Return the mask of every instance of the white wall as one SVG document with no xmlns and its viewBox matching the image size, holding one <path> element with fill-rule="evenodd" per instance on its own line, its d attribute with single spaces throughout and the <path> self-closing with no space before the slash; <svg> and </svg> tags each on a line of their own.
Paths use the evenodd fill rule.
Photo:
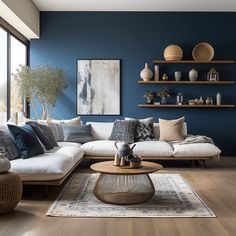
<svg viewBox="0 0 236 236">
<path fill-rule="evenodd" d="M 40 24 L 39 19 L 39 11 L 32 1 L 30 0 L 0 0 L 0 16 L 15 28 L 28 39 L 35 38 L 39 38 L 40 33 L 39 24 Z"/>
</svg>

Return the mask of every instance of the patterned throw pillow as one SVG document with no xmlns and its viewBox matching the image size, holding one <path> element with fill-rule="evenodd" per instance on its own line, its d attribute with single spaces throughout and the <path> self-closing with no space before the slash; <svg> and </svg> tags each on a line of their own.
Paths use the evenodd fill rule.
<svg viewBox="0 0 236 236">
<path fill-rule="evenodd" d="M 144 141 L 148 141 L 153 140 L 155 139 L 154 135 L 153 126 L 154 121 L 155 123 L 155 118 L 153 117 L 146 118 L 144 119 L 140 119 L 138 120 L 134 118 L 127 118 L 126 116 L 125 120 L 136 120 L 137 122 L 137 124 L 135 132 L 135 142 Z"/>
<path fill-rule="evenodd" d="M 13 139 L 8 132 L 4 132 L 5 130 L 4 131 L 0 130 L 0 149 L 4 151 L 6 156 L 9 160 L 13 160 L 19 158 L 20 158 L 20 154 L 15 144 Z"/>
<path fill-rule="evenodd" d="M 149 141 L 154 140 L 153 123 L 146 124 L 141 122 L 139 122 L 136 129 L 135 134 L 135 141 L 139 142 L 140 141 Z"/>
<path fill-rule="evenodd" d="M 134 141 L 135 127 L 136 129 L 137 122 L 132 120 L 128 121 L 120 120 L 116 120 L 113 125 L 112 132 L 108 140 L 117 140 L 124 141 L 129 143 L 133 143 Z"/>
</svg>

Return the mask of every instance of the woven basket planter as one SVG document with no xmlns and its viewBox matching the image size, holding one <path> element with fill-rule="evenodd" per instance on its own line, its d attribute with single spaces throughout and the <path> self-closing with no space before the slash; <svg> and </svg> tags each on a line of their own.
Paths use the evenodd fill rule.
<svg viewBox="0 0 236 236">
<path fill-rule="evenodd" d="M 1 173 L 0 176 L 0 214 L 6 213 L 14 209 L 18 203 L 21 199 L 22 193 L 22 183 L 19 175 L 15 173 L 9 172 L 5 173 Z"/>
</svg>

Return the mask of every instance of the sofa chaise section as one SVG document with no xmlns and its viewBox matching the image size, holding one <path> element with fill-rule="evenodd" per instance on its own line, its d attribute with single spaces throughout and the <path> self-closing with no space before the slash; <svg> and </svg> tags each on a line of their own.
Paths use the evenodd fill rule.
<svg viewBox="0 0 236 236">
<path fill-rule="evenodd" d="M 19 174 L 24 184 L 37 184 L 56 185 L 60 185 L 64 180 L 74 169 L 83 159 L 84 153 L 82 149 L 80 148 L 81 144 L 76 143 L 58 142 L 59 146 L 52 149 L 52 150 L 48 151 L 41 155 L 35 156 L 31 158 L 27 159 L 16 159 L 11 161 L 11 170 Z"/>
</svg>

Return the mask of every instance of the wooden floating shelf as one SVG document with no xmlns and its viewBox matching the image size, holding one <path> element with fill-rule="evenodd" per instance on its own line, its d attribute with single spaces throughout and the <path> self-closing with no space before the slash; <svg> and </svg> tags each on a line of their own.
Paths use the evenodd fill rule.
<svg viewBox="0 0 236 236">
<path fill-rule="evenodd" d="M 234 105 L 229 104 L 219 105 L 179 105 L 173 104 L 157 105 L 142 104 L 138 104 L 138 107 L 143 108 L 233 108 L 236 106 Z"/>
<path fill-rule="evenodd" d="M 236 82 L 234 81 L 175 81 L 171 80 L 163 81 L 164 80 L 156 81 L 140 81 L 139 79 L 138 83 L 141 84 L 208 84 L 212 85 L 227 84 L 233 84 Z"/>
<path fill-rule="evenodd" d="M 154 60 L 153 63 L 156 64 L 232 64 L 236 62 L 233 60 L 217 60 L 207 61 L 203 61 L 187 60 L 172 61 L 158 60 Z"/>
</svg>

